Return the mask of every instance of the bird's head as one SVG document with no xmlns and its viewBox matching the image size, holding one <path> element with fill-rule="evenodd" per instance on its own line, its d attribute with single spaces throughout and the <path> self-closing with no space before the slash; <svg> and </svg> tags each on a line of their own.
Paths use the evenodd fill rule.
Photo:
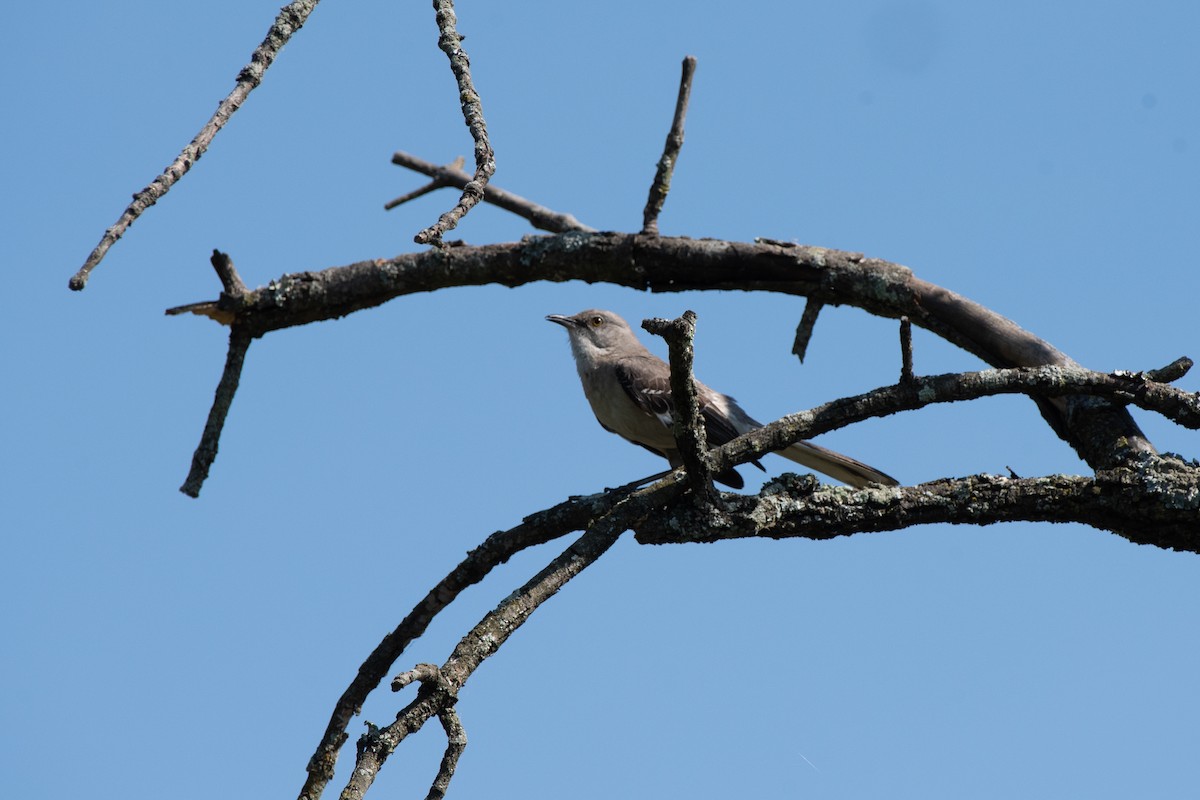
<svg viewBox="0 0 1200 800">
<path fill-rule="evenodd" d="M 635 335 L 625 320 L 613 312 L 595 309 L 588 309 L 572 316 L 550 315 L 545 318 L 567 328 L 573 353 L 578 361 L 585 363 L 591 362 L 626 348 L 642 349 Z"/>
</svg>

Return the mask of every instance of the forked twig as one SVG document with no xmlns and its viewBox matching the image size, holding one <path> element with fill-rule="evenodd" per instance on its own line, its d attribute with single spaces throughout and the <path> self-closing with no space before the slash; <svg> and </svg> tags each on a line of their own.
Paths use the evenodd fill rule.
<svg viewBox="0 0 1200 800">
<path fill-rule="evenodd" d="M 902 361 L 900 380 L 901 384 L 911 383 L 914 379 L 913 364 L 912 331 L 911 322 L 907 316 L 901 316 L 900 321 L 900 327 L 899 331 Z"/>
<path fill-rule="evenodd" d="M 483 580 L 495 567 L 505 563 L 518 552 L 547 542 L 587 526 L 589 522 L 606 514 L 629 493 L 620 491 L 572 499 L 526 517 L 521 524 L 511 529 L 493 533 L 429 591 L 395 629 L 386 636 L 358 669 L 353 680 L 336 703 L 325 731 L 307 766 L 308 775 L 299 797 L 311 800 L 320 796 L 333 776 L 339 752 L 348 737 L 347 729 L 353 716 L 359 712 L 367 696 L 376 688 L 411 642 L 421 636 L 433 619 L 465 590 Z"/>
</svg>

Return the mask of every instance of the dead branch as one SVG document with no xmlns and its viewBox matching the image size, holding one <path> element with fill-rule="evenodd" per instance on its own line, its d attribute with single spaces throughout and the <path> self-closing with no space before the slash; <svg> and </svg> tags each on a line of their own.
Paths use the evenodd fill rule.
<svg viewBox="0 0 1200 800">
<path fill-rule="evenodd" d="M 484 201 L 504 209 L 530 222 L 535 228 L 555 233 L 574 231 L 595 232 L 595 229 L 580 222 L 573 215 L 556 212 L 518 195 L 498 187 L 489 182 L 484 188 Z M 390 209 L 434 189 L 444 186 L 462 189 L 472 180 L 471 176 L 461 170 L 461 160 L 456 160 L 454 165 L 440 166 L 402 151 L 396 151 L 392 157 L 392 163 L 426 175 L 435 179 L 420 190 L 408 193 L 385 204 L 385 209 Z"/>
<path fill-rule="evenodd" d="M 246 354 L 254 336 L 243 326 L 236 323 L 231 327 L 226 361 L 200 441 L 194 453 L 189 473 L 179 491 L 193 498 L 197 497 L 217 454 L 221 433 L 239 384 Z"/>
<path fill-rule="evenodd" d="M 628 493 L 616 491 L 572 499 L 526 517 L 519 526 L 493 533 L 429 591 L 404 619 L 376 647 L 359 668 L 354 679 L 337 701 L 326 729 L 308 764 L 306 782 L 300 793 L 300 798 L 318 798 L 333 776 L 338 754 L 348 737 L 347 729 L 352 718 L 359 713 L 366 698 L 381 682 L 411 642 L 421 636 L 435 617 L 466 589 L 482 581 L 492 569 L 507 562 L 516 553 L 584 528 L 610 511 Z"/>
<path fill-rule="evenodd" d="M 665 339 L 669 349 L 670 379 L 671 391 L 675 409 L 673 431 L 687 476 L 688 484 L 695 498 L 702 502 L 708 500 L 715 492 L 708 452 L 707 434 L 701 416 L 693 372 L 694 354 L 693 345 L 696 317 L 694 311 L 688 310 L 681 317 L 674 320 L 657 319 L 645 320 L 641 326 L 649 332 Z"/>
<path fill-rule="evenodd" d="M 540 605 L 550 598 L 569 581 L 601 557 L 634 520 L 677 488 L 677 484 L 665 482 L 641 490 L 623 500 L 607 514 L 594 521 L 582 536 L 529 581 L 490 612 L 465 636 L 440 669 L 446 685 L 432 688 L 430 684 L 424 685 L 417 698 L 398 714 L 394 723 L 380 729 L 370 728 L 359 744 L 356 763 L 342 797 L 361 798 L 397 745 L 451 703 L 455 695 L 484 660 L 497 651 Z M 316 794 L 302 793 L 301 800 L 315 800 Z"/>
<path fill-rule="evenodd" d="M 683 59 L 681 79 L 672 123 L 650 189 L 644 213 L 643 235 L 658 235 L 658 218 L 669 192 L 671 180 L 684 140 L 684 127 L 690 96 L 692 82 L 697 62 L 694 56 L 688 56 Z"/>
<path fill-rule="evenodd" d="M 312 272 L 292 273 L 236 299 L 222 296 L 216 303 L 218 311 L 231 313 L 256 336 L 280 329 L 338 317 L 405 295 L 453 287 L 496 283 L 512 287 L 539 280 L 605 282 L 654 291 L 680 291 L 697 289 L 774 291 L 857 307 L 885 318 L 909 317 L 912 322 L 998 367 L 1057 365 L 1075 368 L 1077 364 L 1056 348 L 1002 316 L 962 296 L 918 278 L 906 267 L 854 253 L 808 246 L 640 236 L 635 234 L 570 232 L 554 236 L 528 238 L 520 242 L 471 247 L 442 248 Z M 1059 395 L 1039 401 L 1039 408 L 1056 433 L 1070 443 L 1094 469 L 1111 468 L 1136 453 L 1154 453 L 1154 449 L 1122 407 L 1084 395 Z"/>
<path fill-rule="evenodd" d="M 796 331 L 792 349 L 792 353 L 803 363 L 819 314 L 824 305 L 821 301 L 809 298 L 806 304 Z"/>
<path fill-rule="evenodd" d="M 441 215 L 435 224 L 419 232 L 413 239 L 418 244 L 440 244 L 442 235 L 455 228 L 463 216 L 483 199 L 484 189 L 496 169 L 494 153 L 489 140 L 480 98 L 471 79 L 469 58 L 461 45 L 462 38 L 456 30 L 456 19 L 452 0 L 434 0 L 439 35 L 438 46 L 447 55 L 458 86 L 464 119 L 473 138 L 476 169 L 473 178 L 464 185 L 461 197 L 454 207 Z"/>
<path fill-rule="evenodd" d="M 280 11 L 262 43 L 253 52 L 250 62 L 239 72 L 234 89 L 218 106 L 213 115 L 194 138 L 165 170 L 147 186 L 133 196 L 133 200 L 114 225 L 106 230 L 99 243 L 69 282 L 70 289 L 78 291 L 84 288 L 92 271 L 104 257 L 110 248 L 139 216 L 168 192 L 204 154 L 215 136 L 242 104 L 248 96 L 261 82 L 264 74 L 291 36 L 303 26 L 319 0 L 294 0 Z"/>
<path fill-rule="evenodd" d="M 850 534 L 893 530 L 934 523 L 985 525 L 1013 521 L 1076 522 L 1118 534 L 1135 543 L 1200 553 L 1200 468 L 1173 458 L 1147 456 L 1139 467 L 1100 471 L 1093 477 L 1057 475 L 1025 479 L 983 475 L 941 480 L 909 487 L 875 487 L 857 490 L 819 485 L 812 476 L 783 475 L 769 482 L 757 496 L 722 493 L 717 503 L 700 509 L 680 503 L 648 516 L 636 525 L 637 541 L 647 544 L 714 541 L 741 538 L 793 538 L 826 539 Z"/>
</svg>

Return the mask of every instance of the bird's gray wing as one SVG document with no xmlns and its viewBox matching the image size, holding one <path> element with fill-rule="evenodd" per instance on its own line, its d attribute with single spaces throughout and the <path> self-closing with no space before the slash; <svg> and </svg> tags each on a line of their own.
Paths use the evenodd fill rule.
<svg viewBox="0 0 1200 800">
<path fill-rule="evenodd" d="M 617 365 L 616 373 L 619 384 L 636 406 L 645 412 L 654 416 L 666 427 L 670 428 L 673 424 L 675 405 L 670 385 L 669 368 L 661 362 L 651 362 L 644 359 L 635 362 L 624 362 Z M 710 448 L 718 446 L 732 440 L 739 434 L 731 422 L 709 399 L 703 391 L 698 391 L 699 406 Z"/>
<path fill-rule="evenodd" d="M 667 428 L 672 427 L 675 410 L 674 398 L 671 391 L 669 367 L 659 360 L 640 359 L 636 361 L 622 362 L 616 365 L 616 374 L 619 384 L 633 403 L 644 412 L 654 416 Z M 738 431 L 731 422 L 698 386 L 698 402 L 709 446 L 716 447 L 736 438 Z M 734 488 L 741 488 L 744 484 L 739 474 L 731 469 L 713 478 Z M 751 462 L 760 469 L 765 468 L 756 460 Z"/>
</svg>

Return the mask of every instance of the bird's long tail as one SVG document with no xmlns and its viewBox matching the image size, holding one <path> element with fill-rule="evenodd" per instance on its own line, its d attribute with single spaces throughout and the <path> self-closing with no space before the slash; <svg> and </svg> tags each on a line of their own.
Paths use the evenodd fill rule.
<svg viewBox="0 0 1200 800">
<path fill-rule="evenodd" d="M 850 457 L 807 441 L 799 441 L 776 453 L 795 462 L 856 487 L 862 487 L 870 483 L 876 483 L 891 486 L 899 485 L 899 481 L 884 473 Z"/>
</svg>

